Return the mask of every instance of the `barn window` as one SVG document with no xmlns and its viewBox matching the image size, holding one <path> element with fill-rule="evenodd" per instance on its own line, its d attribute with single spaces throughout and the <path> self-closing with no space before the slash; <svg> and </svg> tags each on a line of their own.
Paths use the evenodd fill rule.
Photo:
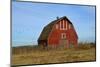
<svg viewBox="0 0 100 67">
<path fill-rule="evenodd" d="M 67 31 L 67 20 L 66 22 L 66 27 L 65 27 Z"/>
<path fill-rule="evenodd" d="M 60 24 L 60 30 L 65 30 L 64 25 L 65 24 L 63 19 L 62 21 L 61 19 Z"/>
<path fill-rule="evenodd" d="M 60 22 L 60 31 L 61 29 L 61 20 Z"/>
<path fill-rule="evenodd" d="M 61 20 L 61 29 L 63 29 L 63 22 Z"/>
<path fill-rule="evenodd" d="M 60 23 L 60 30 L 67 30 L 67 20 L 65 23 L 65 20 L 61 20 Z"/>
<path fill-rule="evenodd" d="M 64 19 L 63 21 L 63 31 L 64 29 Z"/>
<path fill-rule="evenodd" d="M 58 24 L 56 24 L 56 29 L 58 29 Z"/>
<path fill-rule="evenodd" d="M 66 39 L 66 33 L 61 33 L 61 39 Z"/>
</svg>

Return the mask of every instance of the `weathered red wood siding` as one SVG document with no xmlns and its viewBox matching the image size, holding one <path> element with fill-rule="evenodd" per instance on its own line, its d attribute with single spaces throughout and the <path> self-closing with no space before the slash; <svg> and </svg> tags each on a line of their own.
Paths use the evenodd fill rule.
<svg viewBox="0 0 100 67">
<path fill-rule="evenodd" d="M 66 36 L 68 41 L 68 44 L 66 44 L 66 47 L 69 47 L 70 43 L 73 43 L 75 47 L 77 47 L 77 43 L 79 42 L 77 41 L 78 38 L 74 29 L 74 27 L 71 26 L 71 28 L 69 29 L 69 25 L 70 23 L 66 19 L 64 19 L 56 23 L 53 27 L 52 31 L 50 32 L 47 43 L 48 43 L 48 45 L 58 46 L 59 45 L 59 40 L 61 38 L 61 33 L 66 33 Z M 65 28 L 65 30 L 60 29 L 60 26 L 61 26 L 62 29 L 64 23 L 64 28 Z M 58 24 L 58 29 L 56 29 L 56 24 Z M 66 27 L 67 27 L 67 30 L 66 30 Z M 60 25 L 61 24 L 61 25 Z M 67 25 L 67 26 L 66 25 Z"/>
</svg>

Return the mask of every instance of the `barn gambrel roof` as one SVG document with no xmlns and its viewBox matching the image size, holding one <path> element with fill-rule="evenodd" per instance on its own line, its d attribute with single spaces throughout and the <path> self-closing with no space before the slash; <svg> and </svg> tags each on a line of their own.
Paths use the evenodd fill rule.
<svg viewBox="0 0 100 67">
<path fill-rule="evenodd" d="M 54 25 L 55 24 L 61 20 L 63 19 L 67 19 L 68 22 L 72 24 L 70 20 L 65 16 L 62 17 L 51 22 L 43 28 L 43 30 L 40 35 L 38 39 L 39 40 L 47 40 L 48 37 Z"/>
</svg>

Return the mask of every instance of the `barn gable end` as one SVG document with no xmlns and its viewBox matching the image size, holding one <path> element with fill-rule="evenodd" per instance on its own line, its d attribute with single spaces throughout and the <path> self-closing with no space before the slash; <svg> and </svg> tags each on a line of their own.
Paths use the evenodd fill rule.
<svg viewBox="0 0 100 67">
<path fill-rule="evenodd" d="M 54 29 L 54 27 L 59 28 L 59 26 L 57 26 L 58 23 L 63 20 L 65 20 L 68 21 L 69 24 L 71 24 L 72 27 L 73 27 L 73 30 L 74 32 L 73 32 L 76 37 L 76 39 L 75 40 L 77 40 L 78 38 L 77 34 L 72 23 L 71 22 L 65 15 L 64 17 L 58 18 L 47 25 L 43 28 L 43 31 L 41 33 L 38 39 L 38 44 L 41 44 L 42 46 L 44 43 L 47 47 L 49 44 L 58 44 L 59 43 L 59 41 L 57 41 L 59 38 L 57 39 L 57 37 L 54 36 L 59 35 L 59 33 L 58 34 L 52 34 L 53 31 L 52 31 Z M 51 42 L 50 42 L 50 37 L 53 37 L 51 38 Z M 63 30 L 68 28 L 65 28 Z M 63 22 L 64 25 L 64 22 Z M 65 27 L 66 25 L 64 26 Z M 68 36 L 68 35 L 65 35 Z M 53 35 L 51 36 L 51 35 Z M 67 32 L 66 32 L 67 33 Z M 73 35 L 73 34 L 72 34 Z M 55 38 L 54 37 L 55 37 Z M 70 40 L 70 39 L 69 39 Z M 57 42 L 56 41 L 57 41 Z"/>
</svg>

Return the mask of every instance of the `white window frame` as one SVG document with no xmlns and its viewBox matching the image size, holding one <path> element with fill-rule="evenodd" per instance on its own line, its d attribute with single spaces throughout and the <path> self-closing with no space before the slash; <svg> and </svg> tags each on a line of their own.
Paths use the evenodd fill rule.
<svg viewBox="0 0 100 67">
<path fill-rule="evenodd" d="M 64 27 L 64 20 L 62 20 L 63 22 L 63 30 L 65 30 Z"/>
<path fill-rule="evenodd" d="M 67 20 L 66 22 L 66 31 L 67 29 Z"/>
<path fill-rule="evenodd" d="M 66 33 L 61 33 L 61 39 L 66 39 Z"/>
<path fill-rule="evenodd" d="M 67 24 L 69 23 L 66 21 L 65 20 L 60 21 L 60 30 L 66 30 L 71 27 L 68 27 L 68 25 Z M 66 23 L 63 22 L 65 21 Z M 66 27 L 64 28 L 64 26 Z M 61 27 L 62 26 L 62 27 Z M 68 28 L 67 27 L 68 27 Z"/>
<path fill-rule="evenodd" d="M 61 29 L 61 20 L 60 22 L 60 31 Z"/>
</svg>

